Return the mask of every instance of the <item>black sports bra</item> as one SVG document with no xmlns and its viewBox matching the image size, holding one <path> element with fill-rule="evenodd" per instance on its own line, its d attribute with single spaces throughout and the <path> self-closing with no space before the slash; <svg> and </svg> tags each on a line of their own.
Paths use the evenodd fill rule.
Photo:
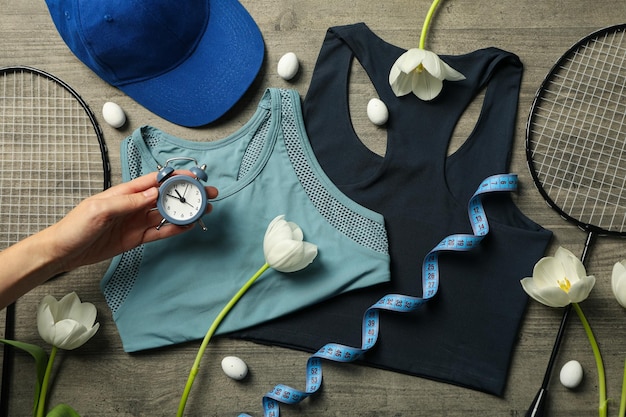
<svg viewBox="0 0 626 417">
<path fill-rule="evenodd" d="M 517 56 L 493 47 L 458 56 L 441 56 L 445 61 L 467 78 L 463 81 L 446 82 L 440 95 L 430 102 L 421 101 L 412 94 L 398 98 L 392 92 L 388 82 L 389 69 L 404 50 L 384 42 L 363 23 L 328 29 L 303 106 L 305 123 L 315 155 L 329 177 L 348 197 L 385 216 L 391 259 L 391 282 L 346 294 L 272 322 L 239 332 L 233 336 L 315 352 L 326 343 L 333 342 L 359 347 L 361 342 L 361 323 L 364 312 L 384 295 L 392 293 L 420 296 L 423 257 L 447 235 L 472 232 L 466 205 L 479 184 L 490 175 L 507 173 L 514 136 L 522 65 Z M 483 199 L 491 230 L 477 248 L 468 252 L 440 255 L 440 284 L 438 294 L 421 308 L 406 314 L 384 312 L 380 313 L 380 336 L 376 345 L 359 360 L 365 364 L 451 383 L 499 395 L 503 393 L 512 352 L 527 300 L 518 280 L 531 274 L 533 266 L 544 254 L 552 233 L 533 222 L 518 210 L 508 194 L 495 193 Z M 387 147 L 384 157 L 373 153 L 363 144 L 352 128 L 348 106 L 348 84 L 351 62 L 355 58 L 360 62 L 389 111 Z M 461 147 L 449 156 L 447 151 L 455 126 L 467 107 L 483 89 L 485 93 L 480 116 L 473 131 Z"/>
</svg>

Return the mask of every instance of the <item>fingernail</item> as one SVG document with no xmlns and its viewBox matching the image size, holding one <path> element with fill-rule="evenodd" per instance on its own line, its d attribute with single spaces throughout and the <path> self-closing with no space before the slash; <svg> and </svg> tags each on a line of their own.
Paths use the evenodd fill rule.
<svg viewBox="0 0 626 417">
<path fill-rule="evenodd" d="M 156 187 L 151 187 L 143 192 L 143 195 L 147 198 L 154 198 L 158 193 L 158 191 Z"/>
</svg>

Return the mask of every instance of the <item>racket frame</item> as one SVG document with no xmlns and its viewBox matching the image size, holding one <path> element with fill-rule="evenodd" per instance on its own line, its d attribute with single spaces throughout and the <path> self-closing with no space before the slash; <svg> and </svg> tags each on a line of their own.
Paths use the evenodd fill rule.
<svg viewBox="0 0 626 417">
<path fill-rule="evenodd" d="M 104 135 L 94 113 L 86 102 L 69 84 L 57 77 L 47 72 L 40 69 L 28 66 L 16 65 L 18 66 L 10 66 L 0 67 L 0 76 L 7 74 L 16 74 L 22 72 L 41 76 L 59 85 L 74 98 L 75 98 L 84 110 L 90 121 L 98 141 L 100 152 L 102 159 L 102 169 L 103 177 L 102 190 L 108 189 L 111 185 L 111 168 L 108 156 L 108 149 L 104 140 Z M 0 384 L 0 415 L 8 415 L 9 403 L 9 387 L 13 369 L 13 348 L 5 344 L 3 347 L 3 353 L 2 374 Z M 6 308 L 5 317 L 5 338 L 10 339 L 14 338 L 15 322 L 15 302 Z"/>
<path fill-rule="evenodd" d="M 581 255 L 581 261 L 585 266 L 590 249 L 597 236 L 611 236 L 622 237 L 626 236 L 626 232 L 606 229 L 577 219 L 562 209 L 544 189 L 538 174 L 533 157 L 533 126 L 536 115 L 536 109 L 543 97 L 548 85 L 551 83 L 559 69 L 582 47 L 591 41 L 607 34 L 619 32 L 626 32 L 626 24 L 619 24 L 600 29 L 589 34 L 576 42 L 558 59 L 549 71 L 535 94 L 530 110 L 526 125 L 526 135 L 525 148 L 528 167 L 535 186 L 547 204 L 565 220 L 577 226 L 588 234 Z M 571 304 L 564 308 L 563 314 L 544 376 L 542 384 L 526 414 L 526 417 L 538 417 L 543 416 L 548 386 L 565 330 L 571 308 Z"/>
</svg>

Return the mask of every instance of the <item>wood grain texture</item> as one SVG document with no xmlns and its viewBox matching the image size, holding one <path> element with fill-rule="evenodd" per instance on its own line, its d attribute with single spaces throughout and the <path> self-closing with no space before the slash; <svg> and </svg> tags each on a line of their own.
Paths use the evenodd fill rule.
<svg viewBox="0 0 626 417">
<path fill-rule="evenodd" d="M 400 0 L 381 2 L 366 0 L 241 0 L 261 28 L 266 44 L 266 59 L 257 81 L 235 108 L 215 124 L 191 130 L 170 123 L 150 113 L 120 91 L 106 84 L 74 57 L 58 35 L 42 0 L 0 1 L 0 65 L 31 65 L 55 74 L 75 88 L 98 115 L 109 148 L 114 183 L 121 182 L 119 144 L 133 129 L 148 123 L 172 134 L 200 142 L 219 139 L 241 127 L 252 115 L 265 87 L 291 87 L 304 96 L 327 27 L 364 21 L 384 40 L 404 48 L 417 46 L 422 23 L 430 4 L 430 0 Z M 525 66 L 511 171 L 520 175 L 520 189 L 514 198 L 522 212 L 556 234 L 549 252 L 561 244 L 579 255 L 586 235 L 560 218 L 546 205 L 532 184 L 524 156 L 524 129 L 531 102 L 541 81 L 556 59 L 581 37 L 597 29 L 626 21 L 626 3 L 622 0 L 559 0 L 540 2 L 532 0 L 467 1 L 443 0 L 437 12 L 426 42 L 428 48 L 440 54 L 462 54 L 491 45 L 518 54 Z M 132 355 L 124 353 L 114 324 L 98 285 L 109 263 L 105 262 L 68 273 L 32 291 L 17 302 L 16 338 L 22 341 L 43 345 L 36 330 L 36 306 L 45 293 L 60 297 L 72 290 L 98 307 L 101 329 L 91 341 L 79 349 L 59 355 L 49 404 L 70 403 L 82 416 L 175 416 L 176 406 L 199 343 L 191 343 Z M 502 398 L 437 382 L 352 364 L 324 363 L 324 386 L 318 394 L 296 406 L 282 406 L 282 416 L 464 416 L 523 416 L 540 386 L 562 312 L 530 302 L 520 333 L 505 394 Z M 261 417 L 261 396 L 279 382 L 303 389 L 307 353 L 227 339 L 217 339 L 210 344 L 186 410 L 188 416 L 226 416 L 246 412 Z M 610 287 L 611 266 L 626 256 L 626 246 L 622 240 L 600 238 L 590 254 L 587 271 L 597 277 L 597 285 L 583 306 L 599 341 L 605 360 L 611 416 L 617 414 L 626 346 L 626 311 L 614 301 Z M 581 361 L 586 373 L 583 385 L 574 392 L 561 387 L 556 376 L 550 386 L 549 416 L 588 417 L 596 414 L 598 398 L 596 371 L 592 353 L 581 325 L 575 318 L 570 322 L 555 370 L 572 358 Z M 385 144 L 385 129 L 372 126 L 365 115 L 365 107 L 374 90 L 363 71 L 355 66 L 349 91 L 354 127 L 369 147 L 382 154 Z M 34 371 L 30 356 L 16 354 L 11 390 L 10 416 L 31 416 Z M 250 368 L 250 376 L 243 382 L 230 381 L 219 368 L 222 356 L 233 354 L 245 359 Z M 107 126 L 99 112 L 105 101 L 116 101 L 127 112 L 128 124 L 120 131 Z M 302 64 L 299 75 L 289 83 L 276 74 L 277 59 L 288 51 L 296 52 Z M 453 146 L 458 146 L 469 133 L 479 113 L 479 107 L 471 107 L 456 132 Z"/>
</svg>

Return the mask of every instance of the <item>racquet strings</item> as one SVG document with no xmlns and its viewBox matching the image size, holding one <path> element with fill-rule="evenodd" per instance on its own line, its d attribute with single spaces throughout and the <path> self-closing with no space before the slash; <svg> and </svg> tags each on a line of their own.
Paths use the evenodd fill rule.
<svg viewBox="0 0 626 417">
<path fill-rule="evenodd" d="M 0 250 L 56 222 L 84 198 L 101 191 L 108 186 L 106 151 L 99 128 L 88 108 L 76 94 L 60 81 L 30 69 L 5 70 L 0 76 Z"/>
<path fill-rule="evenodd" d="M 626 38 L 623 29 L 603 33 L 572 50 L 555 67 L 535 100 L 532 117 L 528 128 L 530 155 L 536 180 L 554 207 L 584 228 L 590 225 L 610 233 L 624 233 L 626 225 L 626 141 L 624 137 L 626 118 Z"/>
</svg>

